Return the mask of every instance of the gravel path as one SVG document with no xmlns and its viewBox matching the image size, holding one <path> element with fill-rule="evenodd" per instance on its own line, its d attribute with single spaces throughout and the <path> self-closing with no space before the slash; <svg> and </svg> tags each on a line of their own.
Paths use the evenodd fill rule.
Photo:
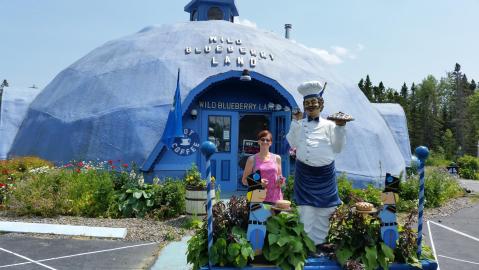
<svg viewBox="0 0 479 270">
<path fill-rule="evenodd" d="M 0 221 L 39 223 L 51 224 L 75 225 L 101 227 L 106 227 L 127 228 L 127 237 L 121 241 L 135 242 L 142 241 L 163 243 L 175 240 L 180 240 L 183 235 L 191 233 L 190 231 L 183 228 L 182 227 L 187 218 L 183 216 L 163 222 L 150 219 L 140 219 L 136 218 L 118 219 L 89 218 L 65 216 L 61 216 L 54 218 L 28 217 L 11 217 L 0 214 Z M 42 234 L 41 237 L 56 238 L 72 238 L 72 236 L 47 234 Z M 39 234 L 28 234 L 35 236 L 40 236 Z"/>
</svg>

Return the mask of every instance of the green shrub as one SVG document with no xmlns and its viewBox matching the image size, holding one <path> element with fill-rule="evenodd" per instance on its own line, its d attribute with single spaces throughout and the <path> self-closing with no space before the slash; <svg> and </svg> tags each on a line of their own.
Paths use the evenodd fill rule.
<svg viewBox="0 0 479 270">
<path fill-rule="evenodd" d="M 447 200 L 458 197 L 463 195 L 463 190 L 459 184 L 448 172 L 443 169 L 428 167 L 430 168 L 426 168 L 425 177 L 425 207 L 430 208 L 442 206 Z M 400 193 L 399 194 L 400 200 L 398 209 L 403 210 L 409 210 L 408 208 L 412 206 L 412 203 L 402 201 L 415 201 L 418 199 L 419 191 L 419 180 L 418 176 L 414 176 L 406 181 L 401 183 Z"/>
<path fill-rule="evenodd" d="M 430 153 L 428 158 L 426 161 L 426 166 L 443 167 L 447 167 L 452 161 L 445 158 L 445 154 L 440 151 L 430 151 Z"/>
<path fill-rule="evenodd" d="M 79 216 L 95 217 L 106 216 L 109 208 L 115 199 L 113 182 L 109 172 L 101 170 L 88 170 L 88 171 L 81 173 L 72 172 L 67 186 L 68 192 L 68 198 L 71 203 L 71 207 L 68 214 Z"/>
<path fill-rule="evenodd" d="M 467 155 L 465 155 L 457 160 L 457 164 L 459 167 L 459 174 L 462 178 L 479 180 L 478 173 L 479 175 L 479 158 L 477 158 Z"/>
<path fill-rule="evenodd" d="M 171 179 L 167 179 L 164 183 L 160 184 L 158 191 L 155 198 L 155 207 L 159 207 L 155 211 L 155 216 L 159 219 L 163 219 L 175 217 L 179 216 L 185 212 L 185 184 L 181 181 L 176 181 Z"/>
<path fill-rule="evenodd" d="M 352 183 L 348 180 L 345 174 L 340 175 L 337 180 L 338 182 L 338 194 L 340 198 L 344 203 L 348 204 L 351 200 L 358 201 L 364 201 L 372 203 L 378 206 L 382 204 L 381 199 L 381 190 L 374 187 L 370 185 L 365 189 L 353 189 Z"/>
<path fill-rule="evenodd" d="M 13 192 L 9 204 L 11 210 L 20 215 L 36 215 L 50 217 L 68 212 L 69 204 L 67 186 L 70 179 L 71 172 L 63 170 L 51 170 L 46 173 L 25 175 L 27 176 L 16 183 L 16 188 Z"/>
</svg>

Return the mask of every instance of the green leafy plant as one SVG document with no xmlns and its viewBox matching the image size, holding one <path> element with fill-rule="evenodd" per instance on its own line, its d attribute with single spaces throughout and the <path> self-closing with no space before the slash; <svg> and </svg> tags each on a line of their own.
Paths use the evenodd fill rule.
<svg viewBox="0 0 479 270">
<path fill-rule="evenodd" d="M 249 259 L 254 260 L 254 252 L 251 245 L 246 238 L 246 234 L 244 230 L 236 226 L 234 226 L 228 239 L 222 238 L 218 238 L 214 243 L 211 249 L 211 263 L 215 265 L 225 266 L 226 265 L 231 265 L 236 267 L 244 268 L 247 264 Z"/>
<path fill-rule="evenodd" d="M 155 196 L 158 190 L 158 185 L 143 184 L 138 186 L 127 189 L 124 193 L 120 195 L 119 200 L 119 210 L 122 214 L 123 217 L 144 217 L 148 211 L 154 209 L 155 203 Z"/>
<path fill-rule="evenodd" d="M 303 269 L 305 260 L 307 257 L 308 252 L 313 252 L 316 248 L 312 240 L 307 235 L 304 230 L 304 225 L 299 221 L 299 217 L 297 213 L 280 213 L 280 214 L 270 217 L 267 222 L 267 236 L 263 250 L 264 257 L 269 261 L 280 267 L 282 269 Z"/>
<path fill-rule="evenodd" d="M 380 221 L 377 217 L 351 212 L 350 205 L 342 204 L 332 216 L 329 234 L 327 238 L 329 242 L 335 244 L 335 253 L 338 261 L 343 267 L 349 262 L 354 265 L 353 260 L 363 264 L 365 269 L 370 270 L 377 269 L 379 266 L 387 270 L 390 263 L 394 261 L 394 253 L 392 249 L 388 247 L 385 243 L 381 241 L 380 234 Z"/>
<path fill-rule="evenodd" d="M 294 177 L 293 175 L 289 175 L 287 179 L 285 185 L 282 186 L 283 199 L 287 200 L 291 201 L 292 205 L 293 206 L 297 205 L 296 204 L 294 200 Z"/>
<path fill-rule="evenodd" d="M 213 215 L 214 219 L 213 226 L 213 233 L 215 252 L 214 259 L 214 263 L 221 265 L 245 266 L 249 258 L 252 259 L 253 250 L 247 241 L 244 230 L 241 228 L 246 228 L 248 223 L 248 206 L 245 197 L 237 198 L 233 196 L 226 206 L 222 201 L 217 202 L 213 207 Z M 207 247 L 207 234 L 206 223 L 203 223 L 202 229 L 196 231 L 195 235 L 188 242 L 187 261 L 192 264 L 194 269 L 198 269 L 208 262 Z"/>
<path fill-rule="evenodd" d="M 201 229 L 202 225 L 203 227 L 204 220 L 194 215 L 194 216 L 187 218 L 183 224 L 182 223 L 182 228 L 192 230 L 196 230 Z"/>
<path fill-rule="evenodd" d="M 396 249 L 395 248 L 395 253 L 396 261 L 402 263 L 407 263 L 413 266 L 420 268 L 422 267 L 420 262 L 417 256 L 417 233 L 414 232 L 411 227 L 412 219 L 413 214 L 410 214 L 404 226 L 399 226 L 399 234 L 398 245 Z"/>
<path fill-rule="evenodd" d="M 197 270 L 201 267 L 207 264 L 209 259 L 208 254 L 208 244 L 207 231 L 205 225 L 201 229 L 197 230 L 193 237 L 186 243 L 188 244 L 187 249 L 187 262 L 193 265 L 193 270 Z"/>
</svg>

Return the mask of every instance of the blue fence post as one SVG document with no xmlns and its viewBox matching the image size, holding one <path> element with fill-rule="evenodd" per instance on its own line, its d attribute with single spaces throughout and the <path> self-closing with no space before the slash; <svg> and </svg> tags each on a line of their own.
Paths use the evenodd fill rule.
<svg viewBox="0 0 479 270">
<path fill-rule="evenodd" d="M 212 195 L 211 184 L 211 172 L 210 159 L 212 154 L 216 152 L 216 145 L 209 141 L 204 141 L 201 146 L 201 151 L 205 157 L 206 161 L 207 194 L 207 220 L 208 242 L 208 249 L 209 265 L 211 269 L 211 261 L 210 259 L 211 249 L 213 242 L 213 223 L 212 200 Z"/>
<path fill-rule="evenodd" d="M 428 148 L 424 146 L 420 146 L 415 149 L 416 155 L 420 162 L 418 171 L 419 173 L 419 180 L 420 184 L 419 189 L 419 194 L 418 217 L 418 226 L 417 247 L 418 245 L 417 254 L 419 260 L 421 255 L 422 249 L 422 232 L 423 222 L 424 196 L 424 190 L 425 182 L 424 178 L 425 174 L 424 170 L 425 166 L 425 162 L 429 154 Z"/>
</svg>

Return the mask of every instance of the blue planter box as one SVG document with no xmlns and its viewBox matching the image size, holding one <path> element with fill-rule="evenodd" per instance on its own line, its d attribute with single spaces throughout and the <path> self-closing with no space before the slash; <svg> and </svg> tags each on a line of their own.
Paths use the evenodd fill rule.
<svg viewBox="0 0 479 270">
<path fill-rule="evenodd" d="M 342 270 L 341 266 L 335 261 L 330 260 L 326 258 L 310 258 L 306 260 L 305 270 Z M 393 264 L 388 268 L 391 270 L 416 270 L 418 269 L 406 264 Z M 437 270 L 437 263 L 433 261 L 423 260 L 422 263 L 422 270 Z M 265 266 L 257 266 L 259 267 L 251 266 L 247 266 L 242 270 L 279 270 L 281 269 L 273 266 L 269 267 Z M 207 266 L 205 266 L 200 269 L 203 270 L 237 270 L 240 268 L 228 267 L 214 267 L 210 268 Z"/>
</svg>

